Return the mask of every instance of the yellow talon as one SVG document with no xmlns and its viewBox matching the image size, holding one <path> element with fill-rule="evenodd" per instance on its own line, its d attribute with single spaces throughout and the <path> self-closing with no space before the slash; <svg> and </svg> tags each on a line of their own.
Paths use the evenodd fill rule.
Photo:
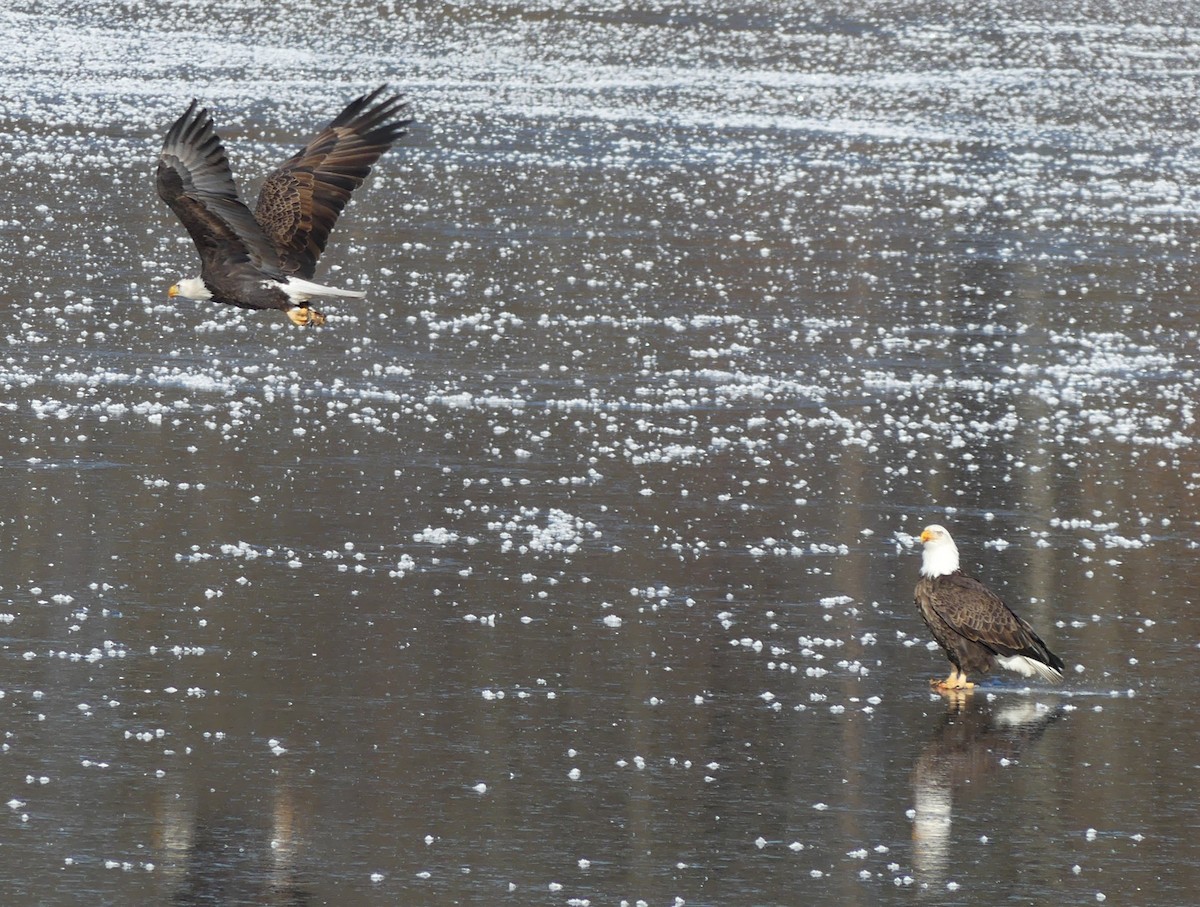
<svg viewBox="0 0 1200 907">
<path fill-rule="evenodd" d="M 294 325 L 302 327 L 312 325 L 319 326 L 324 324 L 326 320 L 324 314 L 308 307 L 298 306 L 285 310 L 285 313 Z"/>
<path fill-rule="evenodd" d="M 944 680 L 933 679 L 930 681 L 931 687 L 942 692 L 972 690 L 976 685 L 972 682 L 968 681 L 965 673 L 955 670 Z"/>
</svg>

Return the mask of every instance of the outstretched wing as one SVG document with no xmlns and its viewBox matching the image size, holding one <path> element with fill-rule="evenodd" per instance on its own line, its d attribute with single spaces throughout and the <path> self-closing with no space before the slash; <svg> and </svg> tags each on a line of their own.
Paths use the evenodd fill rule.
<svg viewBox="0 0 1200 907">
<path fill-rule="evenodd" d="M 937 578 L 929 587 L 929 605 L 947 626 L 964 638 L 982 645 L 1001 657 L 1023 656 L 1062 670 L 1062 660 L 1051 653 L 1029 624 L 1013 612 L 1000 598 L 977 579 L 958 573 Z"/>
<path fill-rule="evenodd" d="M 317 260 L 324 250 L 330 233 L 353 191 L 361 186 L 374 163 L 406 130 L 411 121 L 407 101 L 398 95 L 379 101 L 386 85 L 351 102 L 336 119 L 268 177 L 260 192 L 254 215 L 279 251 L 282 268 L 287 273 L 310 279 L 313 275 Z"/>
<path fill-rule="evenodd" d="M 276 249 L 255 218 L 238 196 L 225 152 L 206 109 L 198 109 L 194 99 L 186 112 L 168 129 L 158 161 L 156 183 L 158 194 L 174 212 L 193 239 L 201 258 L 204 276 L 218 278 L 251 267 L 270 276 L 281 276 Z"/>
</svg>

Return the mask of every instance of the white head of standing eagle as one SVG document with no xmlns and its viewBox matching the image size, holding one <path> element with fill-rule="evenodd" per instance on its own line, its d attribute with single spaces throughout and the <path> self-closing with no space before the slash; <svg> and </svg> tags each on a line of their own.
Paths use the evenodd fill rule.
<svg viewBox="0 0 1200 907">
<path fill-rule="evenodd" d="M 170 288 L 169 295 L 217 302 L 250 309 L 280 309 L 297 325 L 324 324 L 324 314 L 308 306 L 311 299 L 325 297 L 364 297 L 363 292 L 334 288 L 313 282 L 316 263 L 338 218 L 354 190 L 361 186 L 376 161 L 405 131 L 410 122 L 407 102 L 400 96 L 383 97 L 386 85 L 351 102 L 336 118 L 265 179 L 253 213 L 239 198 L 226 155 L 206 108 L 197 109 L 197 101 L 168 129 L 158 161 L 156 183 L 158 194 L 174 212 L 192 237 L 201 259 L 200 276 L 181 280 Z"/>
<path fill-rule="evenodd" d="M 965 690 L 975 686 L 967 678 L 968 673 L 987 673 L 997 664 L 1028 677 L 1035 675 L 1052 682 L 1062 681 L 1064 662 L 1050 650 L 1029 624 L 1010 609 L 1001 599 L 978 580 L 961 573 L 958 548 L 949 532 L 941 525 L 929 525 L 920 536 L 923 547 L 922 565 L 915 591 L 916 604 L 935 640 L 945 651 L 953 669 L 947 679 L 931 682 L 935 688 L 943 690 Z"/>
</svg>

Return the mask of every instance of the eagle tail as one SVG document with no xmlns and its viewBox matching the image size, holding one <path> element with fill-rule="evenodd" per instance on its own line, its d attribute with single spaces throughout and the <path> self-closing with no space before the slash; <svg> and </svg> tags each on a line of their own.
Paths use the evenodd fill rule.
<svg viewBox="0 0 1200 907">
<path fill-rule="evenodd" d="M 1003 667 L 1027 677 L 1036 675 L 1046 681 L 1056 683 L 1062 681 L 1064 664 L 1062 660 L 1047 650 L 1045 654 L 1049 656 L 1049 662 L 1042 659 L 1040 653 L 1033 655 L 1016 654 L 1010 656 L 996 655 L 997 662 Z"/>
<path fill-rule="evenodd" d="M 293 304 L 298 305 L 305 303 L 314 297 L 364 298 L 367 294 L 361 291 L 336 288 L 323 285 L 292 276 L 283 281 L 281 287 Z"/>
</svg>

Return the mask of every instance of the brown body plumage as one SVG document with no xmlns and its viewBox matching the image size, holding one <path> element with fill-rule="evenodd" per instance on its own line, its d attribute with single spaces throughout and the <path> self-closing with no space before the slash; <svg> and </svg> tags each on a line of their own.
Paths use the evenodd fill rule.
<svg viewBox="0 0 1200 907">
<path fill-rule="evenodd" d="M 966 675 L 988 673 L 997 664 L 1027 676 L 1037 675 L 1049 681 L 1061 681 L 1064 664 L 1046 645 L 1029 624 L 1015 613 L 994 593 L 978 580 L 960 572 L 957 548 L 947 530 L 939 526 L 929 526 L 920 537 L 924 544 L 922 574 L 915 588 L 915 600 L 921 615 L 936 641 L 945 651 L 954 668 L 947 680 L 935 681 L 935 686 L 944 689 L 966 689 L 972 686 Z"/>
<path fill-rule="evenodd" d="M 282 309 L 298 324 L 323 323 L 324 317 L 307 306 L 310 299 L 325 296 L 363 296 L 361 292 L 323 286 L 310 281 L 330 233 L 353 191 L 361 185 L 375 162 L 404 133 L 409 122 L 406 101 L 396 96 L 381 99 L 386 85 L 351 102 L 340 115 L 265 179 L 253 214 L 239 198 L 225 152 L 207 111 L 193 102 L 166 134 L 157 168 L 157 191 L 190 233 L 202 261 L 200 277 L 178 282 L 169 293 L 255 309 Z"/>
</svg>

